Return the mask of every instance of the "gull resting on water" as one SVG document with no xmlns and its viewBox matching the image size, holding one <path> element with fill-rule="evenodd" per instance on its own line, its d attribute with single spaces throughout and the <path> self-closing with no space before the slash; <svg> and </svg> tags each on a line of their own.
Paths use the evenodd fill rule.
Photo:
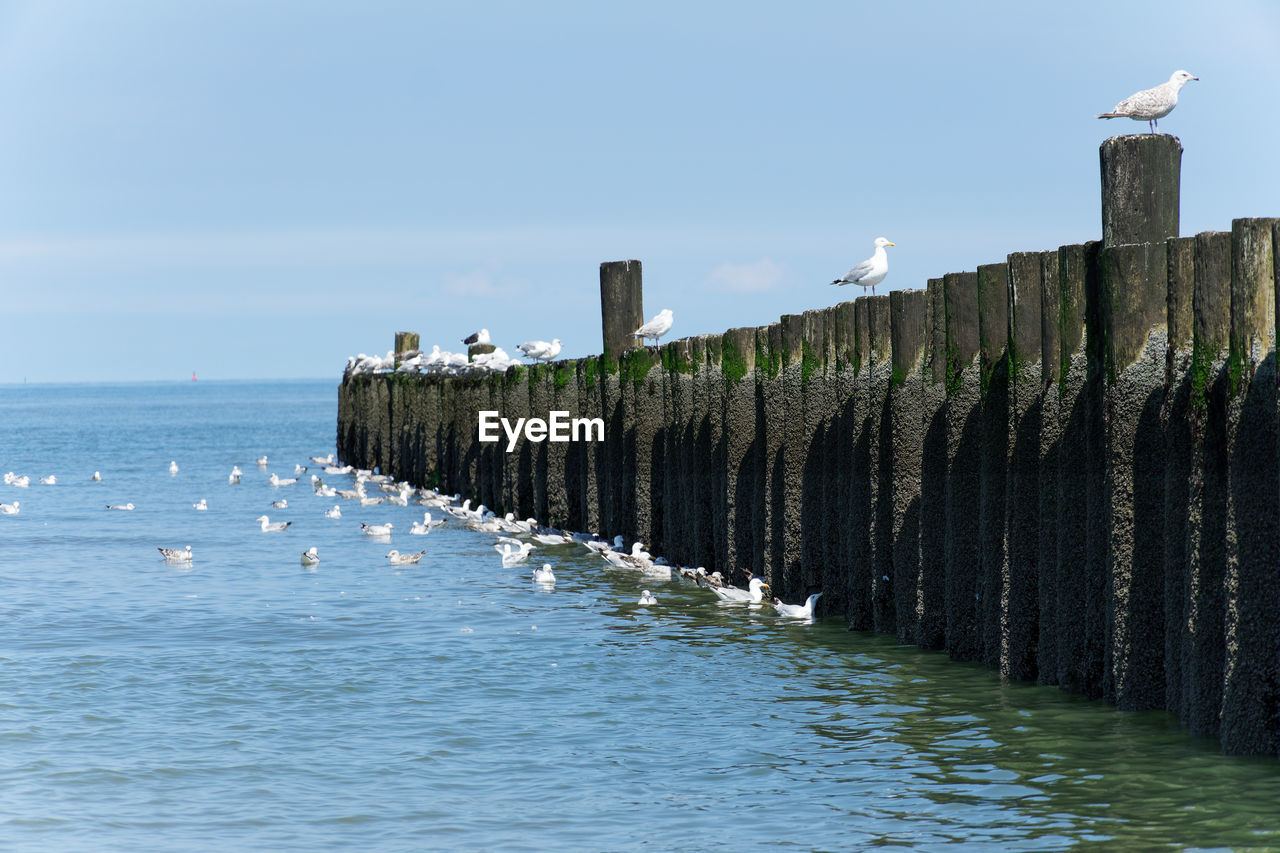
<svg viewBox="0 0 1280 853">
<path fill-rule="evenodd" d="M 534 569 L 532 574 L 534 582 L 545 584 L 554 584 L 556 580 L 550 564 L 544 564 L 542 567 Z"/>
<path fill-rule="evenodd" d="M 301 554 L 301 564 L 305 566 L 310 566 L 317 565 L 320 561 L 317 548 L 313 546 Z"/>
<path fill-rule="evenodd" d="M 1187 82 L 1200 79 L 1184 70 L 1178 70 L 1173 73 L 1168 81 L 1155 87 L 1135 93 L 1117 104 L 1111 112 L 1100 114 L 1096 118 L 1108 118 L 1127 117 L 1137 121 L 1148 121 L 1150 133 L 1155 133 L 1158 128 L 1158 120 L 1171 112 L 1177 104 L 1179 91 Z"/>
<path fill-rule="evenodd" d="M 853 267 L 842 278 L 832 281 L 832 285 L 858 284 L 865 288 L 870 287 L 873 294 L 875 286 L 887 276 L 888 268 L 887 254 L 884 247 L 897 245 L 883 237 L 877 237 L 874 242 L 875 250 L 872 256 Z"/>
<path fill-rule="evenodd" d="M 281 522 L 270 522 L 269 516 L 263 515 L 254 520 L 261 522 L 261 528 L 262 532 L 276 532 L 284 530 L 293 523 L 289 521 Z"/>
<path fill-rule="evenodd" d="M 658 314 L 640 327 L 633 334 L 643 340 L 651 338 L 656 342 L 670 330 L 673 324 L 673 312 L 669 309 L 662 309 Z"/>
<path fill-rule="evenodd" d="M 198 511 L 207 511 L 208 508 L 206 499 L 201 498 L 197 503 L 193 504 L 193 508 Z"/>
<path fill-rule="evenodd" d="M 658 604 L 655 596 L 653 596 L 649 590 L 645 589 L 637 603 L 642 606 L 650 606 Z"/>
<path fill-rule="evenodd" d="M 131 502 L 121 505 L 106 505 L 106 509 L 112 510 L 131 511 L 135 509 L 135 505 Z"/>
<path fill-rule="evenodd" d="M 386 555 L 392 564 L 398 565 L 417 564 L 425 554 L 425 550 L 410 554 L 403 554 L 393 549 Z"/>
<path fill-rule="evenodd" d="M 175 461 L 171 461 L 168 467 L 169 474 L 177 474 L 179 471 L 179 467 Z"/>
<path fill-rule="evenodd" d="M 393 527 L 393 523 L 388 523 L 377 525 L 370 525 L 366 523 L 361 523 L 361 529 L 366 535 L 375 536 L 389 536 Z"/>
<path fill-rule="evenodd" d="M 770 587 L 759 577 L 751 576 L 748 590 L 743 590 L 733 586 L 710 586 L 713 592 L 722 600 L 733 602 L 750 603 L 761 603 L 763 599 L 763 590 Z"/>
<path fill-rule="evenodd" d="M 813 619 L 815 603 L 822 593 L 818 592 L 809 596 L 804 605 L 792 605 L 783 603 L 780 599 L 774 598 L 773 605 L 780 616 L 801 619 Z"/>
<path fill-rule="evenodd" d="M 157 550 L 161 552 L 165 561 L 172 562 L 191 562 L 193 558 L 192 549 L 189 545 L 182 549 L 174 549 L 159 547 Z"/>
<path fill-rule="evenodd" d="M 20 509 L 20 502 L 15 500 L 12 504 L 0 503 L 0 514 L 9 515 L 15 515 L 19 513 Z"/>
<path fill-rule="evenodd" d="M 324 514 L 326 518 L 337 519 L 341 518 L 341 511 L 339 505 L 334 505 L 332 509 L 326 511 Z"/>
</svg>

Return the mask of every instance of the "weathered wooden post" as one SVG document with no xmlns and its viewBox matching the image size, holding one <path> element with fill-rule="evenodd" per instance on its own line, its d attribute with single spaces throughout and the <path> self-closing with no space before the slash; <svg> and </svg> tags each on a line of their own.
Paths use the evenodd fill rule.
<svg viewBox="0 0 1280 853">
<path fill-rule="evenodd" d="M 1107 247 L 1135 243 L 1162 243 L 1166 238 L 1179 236 L 1179 195 L 1182 146 L 1176 137 L 1163 134 L 1135 134 L 1109 138 L 1102 143 L 1100 150 L 1101 169 L 1103 245 Z"/>
<path fill-rule="evenodd" d="M 1165 696 L 1163 535 L 1165 446 L 1160 416 L 1164 399 L 1168 333 L 1167 238 L 1178 236 L 1178 188 L 1182 146 L 1175 137 L 1149 134 L 1114 137 L 1101 144 L 1103 231 L 1101 307 L 1105 339 L 1106 487 L 1109 498 L 1109 579 L 1107 619 L 1109 645 L 1103 691 L 1124 710 L 1163 708 Z"/>
<path fill-rule="evenodd" d="M 600 272 L 603 354 L 605 359 L 615 364 L 625 350 L 642 345 L 633 333 L 644 323 L 642 289 L 642 267 L 639 259 L 601 263 Z"/>
<path fill-rule="evenodd" d="M 412 332 L 402 331 L 395 333 L 394 342 L 394 356 L 395 366 L 399 367 L 403 355 L 419 349 L 419 334 Z"/>
</svg>

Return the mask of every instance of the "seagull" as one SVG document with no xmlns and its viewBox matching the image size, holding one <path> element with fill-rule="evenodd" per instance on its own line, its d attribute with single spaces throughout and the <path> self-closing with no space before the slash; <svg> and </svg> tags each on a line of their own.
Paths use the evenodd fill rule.
<svg viewBox="0 0 1280 853">
<path fill-rule="evenodd" d="M 317 565 L 320 561 L 317 548 L 313 546 L 301 554 L 301 564 L 305 566 L 310 566 Z"/>
<path fill-rule="evenodd" d="M 556 338 L 550 343 L 538 340 L 527 341 L 516 348 L 523 353 L 526 358 L 542 361 L 551 361 L 560 353 L 562 345 L 560 339 Z"/>
<path fill-rule="evenodd" d="M 269 481 L 271 485 L 276 487 L 296 484 L 297 480 L 297 477 L 289 478 L 281 478 L 273 472 L 269 477 Z"/>
<path fill-rule="evenodd" d="M 234 466 L 228 478 L 229 484 L 238 484 L 241 482 L 242 472 L 238 466 Z"/>
<path fill-rule="evenodd" d="M 193 504 L 193 509 L 200 511 L 207 511 L 208 508 L 206 499 L 201 498 L 197 503 Z"/>
<path fill-rule="evenodd" d="M 281 522 L 270 522 L 268 516 L 263 515 L 254 520 L 261 522 L 261 532 L 276 532 L 284 530 L 293 523 L 289 521 Z"/>
<path fill-rule="evenodd" d="M 657 315 L 637 329 L 633 334 L 644 339 L 653 338 L 655 343 L 671 329 L 673 322 L 673 312 L 669 309 L 662 309 Z"/>
<path fill-rule="evenodd" d="M 295 476 L 299 476 L 303 474 L 308 470 L 307 466 L 304 466 L 300 464 L 295 464 L 295 470 L 294 472 Z"/>
<path fill-rule="evenodd" d="M 1155 133 L 1158 128 L 1158 120 L 1171 112 L 1177 104 L 1179 91 L 1187 82 L 1200 79 L 1184 70 L 1178 70 L 1173 73 L 1167 82 L 1152 88 L 1135 93 L 1117 104 L 1111 112 L 1100 114 L 1096 118 L 1106 118 L 1127 117 L 1137 121 L 1148 120 L 1150 133 Z"/>
<path fill-rule="evenodd" d="M 332 509 L 326 511 L 324 514 L 326 518 L 337 519 L 341 518 L 341 511 L 339 505 L 334 505 Z"/>
<path fill-rule="evenodd" d="M 386 555 L 392 564 L 398 565 L 417 564 L 425 554 L 425 550 L 410 554 L 403 554 L 393 549 Z"/>
<path fill-rule="evenodd" d="M 101 478 L 100 472 L 96 471 L 92 474 L 91 480 L 96 482 L 101 481 L 102 477 Z"/>
<path fill-rule="evenodd" d="M 334 455 L 331 453 L 324 457 L 314 456 L 310 457 L 310 461 L 320 465 L 332 465 L 334 460 Z"/>
<path fill-rule="evenodd" d="M 493 545 L 501 556 L 502 567 L 508 568 L 527 561 L 530 553 L 536 547 L 528 542 L 518 544 L 518 548 L 513 548 L 512 543 L 508 542 Z"/>
<path fill-rule="evenodd" d="M 12 486 L 20 488 L 28 488 L 30 483 L 30 477 L 26 475 L 22 475 L 20 476 L 10 476 L 7 480 Z"/>
<path fill-rule="evenodd" d="M 15 500 L 12 504 L 0 503 L 0 514 L 9 515 L 15 515 L 19 513 L 20 502 Z"/>
<path fill-rule="evenodd" d="M 256 460 L 256 464 L 261 467 L 265 467 L 268 463 L 268 459 L 267 455 L 263 455 Z"/>
<path fill-rule="evenodd" d="M 171 475 L 179 473 L 179 467 L 175 461 L 171 461 L 168 467 L 168 470 Z"/>
<path fill-rule="evenodd" d="M 159 547 L 156 549 L 161 552 L 165 561 L 172 562 L 181 562 L 190 563 L 193 558 L 192 549 L 189 545 L 182 549 L 174 549 Z"/>
<path fill-rule="evenodd" d="M 544 564 L 542 567 L 534 569 L 532 575 L 535 582 L 543 584 L 554 584 L 556 580 L 550 564 Z"/>
<path fill-rule="evenodd" d="M 653 596 L 649 590 L 645 589 L 637 603 L 642 606 L 649 606 L 658 604 L 655 596 Z"/>
<path fill-rule="evenodd" d="M 535 534 L 531 537 L 536 541 L 545 545 L 556 545 L 573 544 L 574 540 L 570 535 L 560 533 L 554 534 Z"/>
<path fill-rule="evenodd" d="M 852 283 L 871 288 L 873 295 L 875 286 L 886 277 L 888 270 L 887 255 L 885 251 L 885 246 L 895 246 L 896 244 L 883 237 L 879 237 L 874 240 L 875 250 L 873 255 L 852 268 L 842 278 L 832 281 L 831 285 L 842 285 Z"/>
<path fill-rule="evenodd" d="M 135 509 L 135 505 L 131 502 L 121 505 L 107 505 L 106 508 L 112 510 L 131 511 Z"/>
<path fill-rule="evenodd" d="M 389 523 L 378 525 L 370 525 L 366 523 L 361 523 L 361 529 L 366 535 L 375 536 L 389 536 L 393 527 L 393 523 Z"/>
<path fill-rule="evenodd" d="M 757 604 L 763 602 L 763 590 L 770 586 L 758 577 L 752 576 L 748 585 L 750 590 L 744 590 L 731 586 L 711 586 L 712 591 L 722 600 L 733 602 L 752 603 Z"/>
<path fill-rule="evenodd" d="M 55 475 L 50 475 L 45 477 L 41 477 L 39 481 L 41 484 L 48 485 L 55 485 L 57 481 Z"/>
<path fill-rule="evenodd" d="M 794 605 L 786 604 L 776 597 L 773 600 L 773 605 L 780 616 L 801 619 L 813 619 L 815 603 L 822 593 L 818 592 L 809 596 L 804 605 Z"/>
<path fill-rule="evenodd" d="M 287 499 L 282 499 L 272 502 L 272 507 L 278 509 L 284 509 L 288 507 Z"/>
<path fill-rule="evenodd" d="M 490 337 L 487 329 L 483 328 L 472 334 L 462 340 L 463 343 L 469 345 L 486 345 L 490 344 Z"/>
</svg>

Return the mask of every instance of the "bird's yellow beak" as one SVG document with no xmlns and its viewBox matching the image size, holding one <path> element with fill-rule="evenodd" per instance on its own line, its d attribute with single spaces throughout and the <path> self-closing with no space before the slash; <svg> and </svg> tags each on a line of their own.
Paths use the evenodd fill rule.
<svg viewBox="0 0 1280 853">
<path fill-rule="evenodd" d="M 892 242 L 888 242 L 887 245 L 890 246 L 896 246 L 896 244 Z"/>
</svg>

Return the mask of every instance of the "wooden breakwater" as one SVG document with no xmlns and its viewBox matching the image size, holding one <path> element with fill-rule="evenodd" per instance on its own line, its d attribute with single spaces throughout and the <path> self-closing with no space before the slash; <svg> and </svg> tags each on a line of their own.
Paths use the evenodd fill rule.
<svg viewBox="0 0 1280 853">
<path fill-rule="evenodd" d="M 339 391 L 338 448 L 340 458 L 558 526 L 641 540 L 675 563 L 763 575 L 787 601 L 822 589 L 821 614 L 847 617 L 851 629 L 893 632 L 900 640 L 986 663 L 1012 678 L 1039 680 L 1131 709 L 1168 709 L 1195 732 L 1218 736 L 1227 752 L 1280 755 L 1280 421 L 1275 347 L 1280 219 L 1238 219 L 1229 230 L 1177 238 L 1175 167 L 1173 220 L 1143 234 L 1153 218 L 1138 204 L 1128 222 L 1116 210 L 1124 193 L 1142 192 L 1149 161 L 1173 156 L 1164 137 L 1128 137 L 1130 171 L 1107 196 L 1108 143 L 1104 144 L 1104 234 L 1113 240 L 1010 255 L 1005 261 L 930 280 L 926 289 L 896 291 L 780 318 L 777 323 L 632 350 L 606 344 L 604 355 L 476 377 L 382 375 L 346 377 Z M 487 409 L 513 420 L 561 411 L 605 421 L 604 442 L 480 443 L 477 414 Z"/>
</svg>

